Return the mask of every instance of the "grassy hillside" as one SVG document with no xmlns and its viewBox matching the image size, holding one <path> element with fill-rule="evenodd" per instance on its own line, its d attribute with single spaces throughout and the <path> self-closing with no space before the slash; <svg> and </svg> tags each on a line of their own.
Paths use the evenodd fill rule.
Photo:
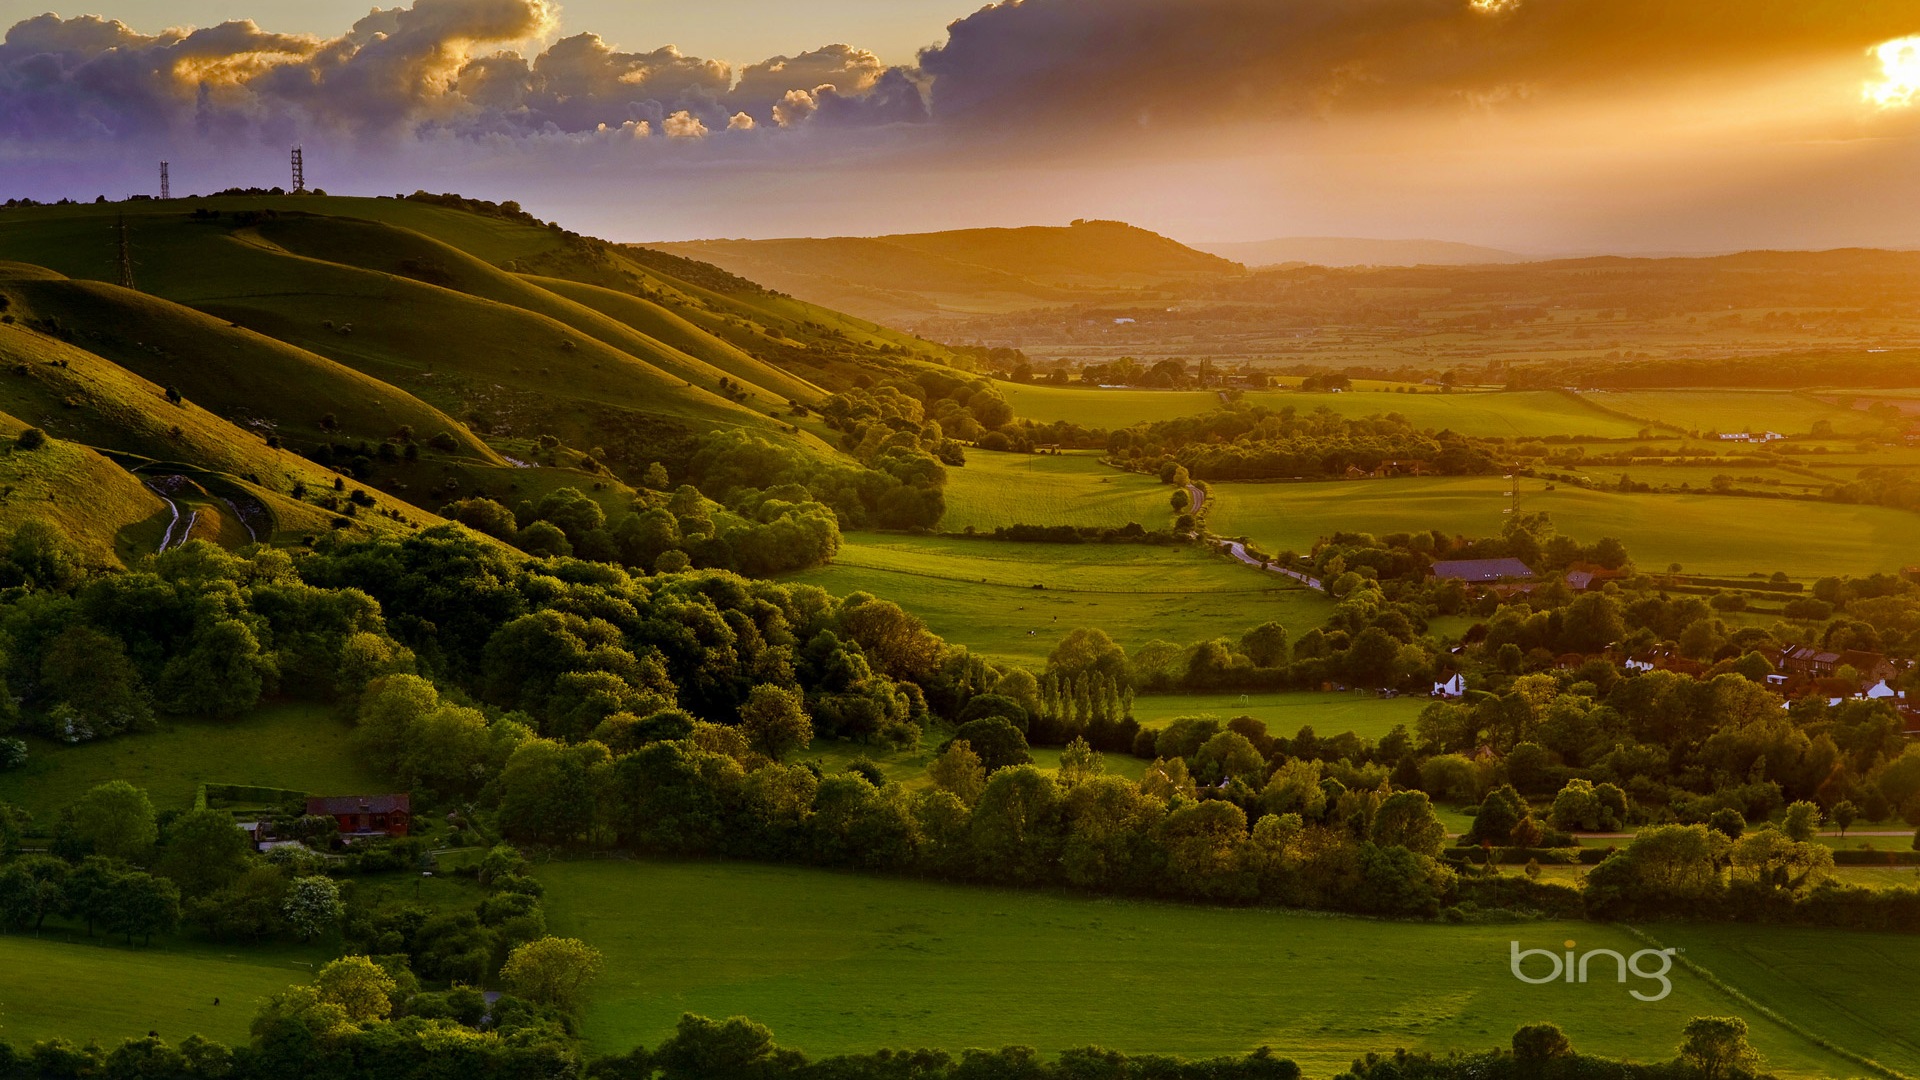
<svg viewBox="0 0 1920 1080">
<path fill-rule="evenodd" d="M 848 237 L 702 241 L 648 245 L 658 250 L 705 261 L 794 295 L 883 321 L 908 322 L 932 316 L 1020 311 L 1198 279 L 1230 277 L 1241 273 L 1239 265 L 1123 223 L 1092 221 L 1069 226 L 981 229 L 863 238 Z"/>
<path fill-rule="evenodd" d="M 67 340 L 156 384 L 178 388 L 187 399 L 238 425 L 308 443 L 323 437 L 384 438 L 405 425 L 424 438 L 445 431 L 456 439 L 457 453 L 492 464 L 504 464 L 502 459 L 456 420 L 406 392 L 316 354 L 169 301 L 102 282 L 32 276 L 8 277 L 0 268 L 0 292 L 11 297 L 16 315 L 55 322 L 64 329 Z M 324 432 L 321 419 L 333 415 L 337 428 Z"/>
<path fill-rule="evenodd" d="M 584 1028 L 598 1050 L 657 1044 L 682 1012 L 745 1014 L 770 1025 L 782 1041 L 820 1055 L 884 1045 L 961 1048 L 1020 1043 L 1048 1052 L 1083 1045 L 1199 1056 L 1271 1046 L 1316 1076 L 1332 1075 L 1367 1050 L 1501 1047 L 1521 1022 L 1553 1020 L 1584 1050 L 1649 1060 L 1671 1058 L 1684 1022 L 1696 1015 L 1746 1014 L 1771 1070 L 1790 1077 L 1854 1075 L 1853 1067 L 1676 968 L 1672 995 L 1657 1003 L 1636 1002 L 1615 982 L 1529 987 L 1507 972 L 1509 940 L 1551 948 L 1566 939 L 1630 953 L 1643 946 L 1620 928 L 1584 923 L 1471 926 L 1346 919 L 1270 910 L 1234 910 L 1005 891 L 742 864 L 604 861 L 549 864 L 539 870 L 554 931 L 583 938 L 606 953 L 606 972 Z M 1767 936 L 1783 943 L 1844 938 L 1846 950 L 1796 949 L 1803 962 L 1769 988 L 1800 1023 L 1903 1070 L 1920 1064 L 1911 1024 L 1897 995 L 1860 993 L 1849 988 L 1898 985 L 1917 948 L 1912 939 L 1888 935 L 1822 934 L 1770 927 Z M 1726 953 L 1725 943 L 1704 938 L 1687 956 L 1712 971 Z M 1750 991 L 1747 979 L 1720 972 Z"/>
<path fill-rule="evenodd" d="M 172 516 L 167 503 L 130 472 L 86 446 L 56 439 L 33 451 L 16 447 L 15 438 L 29 425 L 13 416 L 0 416 L 0 531 L 9 531 L 34 518 L 55 524 L 76 544 L 89 567 L 108 568 L 124 564 L 140 554 L 155 551 Z"/>
</svg>

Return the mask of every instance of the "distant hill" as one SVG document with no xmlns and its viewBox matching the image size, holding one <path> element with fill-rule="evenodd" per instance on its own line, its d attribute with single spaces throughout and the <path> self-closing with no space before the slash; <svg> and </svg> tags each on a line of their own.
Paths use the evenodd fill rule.
<svg viewBox="0 0 1920 1080">
<path fill-rule="evenodd" d="M 1190 246 L 1252 267 L 1303 264 L 1337 267 L 1361 266 L 1482 265 L 1526 262 L 1529 257 L 1511 252 L 1468 244 L 1436 240 L 1392 240 L 1332 237 L 1296 237 L 1254 242 L 1203 243 Z"/>
<path fill-rule="evenodd" d="M 1118 222 L 1080 220 L 1070 225 L 979 229 L 862 238 L 852 237 L 698 241 L 644 245 L 647 249 L 699 260 L 806 300 L 898 326 L 931 317 L 1001 313 L 1104 299 L 1241 274 L 1244 269 L 1230 260 L 1190 248 L 1164 236 Z"/>
</svg>

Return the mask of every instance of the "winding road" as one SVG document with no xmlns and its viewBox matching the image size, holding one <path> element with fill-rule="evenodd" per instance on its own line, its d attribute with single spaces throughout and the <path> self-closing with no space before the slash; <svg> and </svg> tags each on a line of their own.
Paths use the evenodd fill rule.
<svg viewBox="0 0 1920 1080">
<path fill-rule="evenodd" d="M 1240 541 L 1220 541 L 1220 546 L 1242 563 L 1288 577 L 1316 591 L 1325 591 L 1325 586 L 1320 580 L 1301 572 L 1264 563 L 1247 552 L 1245 544 Z"/>
</svg>

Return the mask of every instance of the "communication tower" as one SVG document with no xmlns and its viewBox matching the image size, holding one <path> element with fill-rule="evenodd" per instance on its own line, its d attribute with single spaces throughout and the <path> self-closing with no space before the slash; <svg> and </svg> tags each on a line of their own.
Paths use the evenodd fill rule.
<svg viewBox="0 0 1920 1080">
<path fill-rule="evenodd" d="M 169 162 L 161 161 L 160 166 L 160 186 L 159 199 L 164 200 L 170 199 Z"/>
<path fill-rule="evenodd" d="M 300 193 L 306 191 L 304 176 L 302 150 L 301 146 L 294 146 L 291 153 L 292 189 L 293 193 Z"/>
</svg>

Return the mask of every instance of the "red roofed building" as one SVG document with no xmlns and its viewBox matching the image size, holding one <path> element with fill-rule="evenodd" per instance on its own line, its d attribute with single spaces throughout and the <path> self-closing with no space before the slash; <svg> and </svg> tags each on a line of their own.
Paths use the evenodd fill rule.
<svg viewBox="0 0 1920 1080">
<path fill-rule="evenodd" d="M 311 797 L 306 800 L 306 815 L 335 818 L 342 838 L 403 837 L 408 835 L 411 817 L 410 794 L 398 794 L 363 796 Z"/>
</svg>

